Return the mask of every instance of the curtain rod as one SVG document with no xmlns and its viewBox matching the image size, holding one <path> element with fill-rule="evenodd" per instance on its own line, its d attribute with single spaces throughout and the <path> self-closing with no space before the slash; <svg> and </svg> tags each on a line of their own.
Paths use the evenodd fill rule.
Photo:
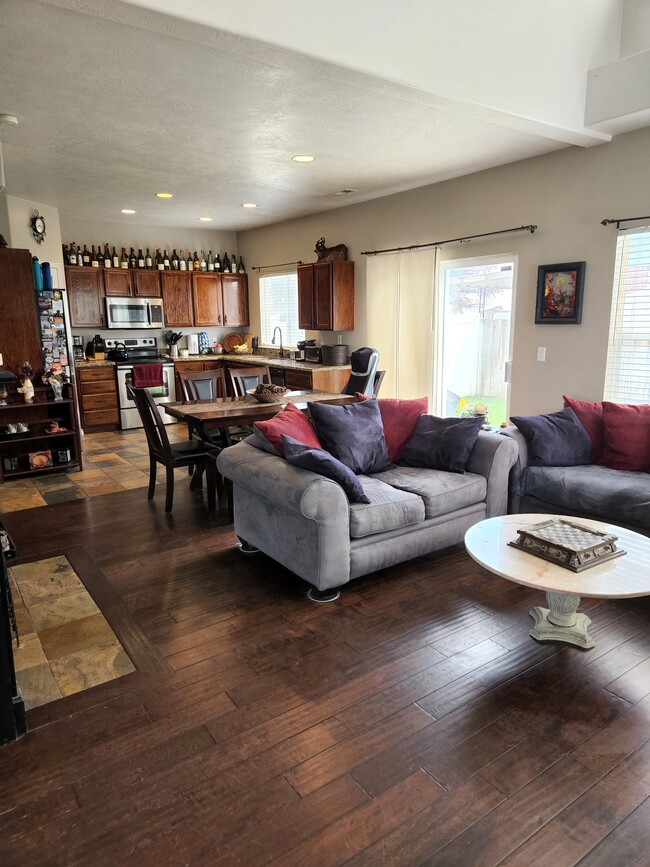
<svg viewBox="0 0 650 867">
<path fill-rule="evenodd" d="M 269 269 L 287 266 L 290 265 L 303 265 L 303 260 L 298 260 L 294 262 L 280 263 L 272 265 L 257 266 L 253 266 L 252 269 L 258 271 L 265 269 Z"/>
<path fill-rule="evenodd" d="M 532 225 L 523 226 L 478 234 L 465 236 L 457 238 L 414 245 L 369 251 L 362 251 L 360 255 L 375 255 L 384 253 L 408 251 L 429 247 L 438 247 L 446 244 L 467 242 L 474 239 L 522 231 L 528 231 L 532 234 L 537 229 L 537 225 Z"/>
<path fill-rule="evenodd" d="M 617 229 L 619 228 L 621 223 L 627 222 L 631 222 L 639 220 L 650 220 L 650 216 L 638 216 L 640 217 L 620 218 L 607 218 L 601 221 L 601 225 L 606 227 L 611 224 L 616 224 Z"/>
</svg>

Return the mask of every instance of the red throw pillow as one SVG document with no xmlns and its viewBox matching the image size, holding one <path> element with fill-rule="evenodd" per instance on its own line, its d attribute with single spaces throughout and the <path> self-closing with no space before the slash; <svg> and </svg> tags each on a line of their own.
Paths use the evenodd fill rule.
<svg viewBox="0 0 650 867">
<path fill-rule="evenodd" d="M 384 429 L 384 433 L 391 461 L 396 462 L 401 456 L 403 449 L 413 432 L 420 416 L 428 412 L 428 397 L 424 397 L 416 399 L 395 399 L 387 398 L 377 399 Z M 369 396 L 357 392 L 356 396 L 359 401 L 369 399 Z"/>
<path fill-rule="evenodd" d="M 629 405 L 603 402 L 603 415 L 605 446 L 602 461 L 602 465 L 616 469 L 650 472 L 650 405 Z"/>
<path fill-rule="evenodd" d="M 605 439 L 603 421 L 603 404 L 599 402 L 592 402 L 571 398 L 563 395 L 565 409 L 569 407 L 573 410 L 592 441 L 592 460 L 595 465 L 601 462 L 605 446 Z"/>
<path fill-rule="evenodd" d="M 270 420 L 255 422 L 254 426 L 273 446 L 280 455 L 284 457 L 284 449 L 281 437 L 284 434 L 309 447 L 321 449 L 322 447 L 311 422 L 306 415 L 292 404 L 288 404 Z"/>
</svg>

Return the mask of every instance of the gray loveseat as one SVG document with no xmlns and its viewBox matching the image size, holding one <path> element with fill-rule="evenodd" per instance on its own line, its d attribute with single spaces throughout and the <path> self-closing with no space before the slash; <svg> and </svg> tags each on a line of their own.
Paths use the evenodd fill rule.
<svg viewBox="0 0 650 867">
<path fill-rule="evenodd" d="M 350 503 L 338 483 L 295 466 L 244 441 L 222 451 L 218 459 L 218 470 L 233 483 L 235 531 L 247 550 L 259 549 L 313 585 L 312 599 L 334 598 L 339 594 L 330 592 L 351 580 L 395 564 L 462 542 L 467 529 L 482 519 L 507 513 L 508 475 L 518 456 L 515 442 L 492 432 L 480 432 L 465 474 L 394 466 L 373 476 L 359 476 L 371 504 Z"/>
<path fill-rule="evenodd" d="M 558 514 L 590 518 L 616 524 L 650 536 L 650 473 L 613 469 L 596 465 L 584 465 L 564 467 L 542 466 L 529 466 L 527 440 L 516 427 L 509 427 L 501 433 L 518 444 L 518 457 L 510 477 L 510 493 L 509 512 L 514 513 L 531 513 Z"/>
</svg>

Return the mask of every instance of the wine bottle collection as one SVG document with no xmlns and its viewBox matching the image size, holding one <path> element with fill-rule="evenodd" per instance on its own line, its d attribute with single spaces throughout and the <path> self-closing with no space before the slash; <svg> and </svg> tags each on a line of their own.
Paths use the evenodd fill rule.
<svg viewBox="0 0 650 867">
<path fill-rule="evenodd" d="M 102 245 L 91 245 L 90 251 L 84 243 L 83 250 L 72 241 L 69 245 L 63 245 L 63 255 L 65 263 L 72 266 L 83 266 L 99 268 L 134 269 L 236 273 L 245 274 L 245 268 L 241 255 L 238 263 L 235 253 L 230 258 L 226 252 L 222 258 L 218 252 L 214 257 L 210 249 L 207 258 L 204 251 L 192 253 L 188 251 L 187 258 L 181 249 L 178 255 L 175 248 L 170 256 L 168 250 L 157 248 L 152 256 L 148 247 L 144 253 L 140 247 L 136 253 L 132 246 L 128 255 L 125 247 L 121 247 L 121 254 L 118 253 L 115 246 L 111 249 L 107 243 L 102 250 Z"/>
</svg>

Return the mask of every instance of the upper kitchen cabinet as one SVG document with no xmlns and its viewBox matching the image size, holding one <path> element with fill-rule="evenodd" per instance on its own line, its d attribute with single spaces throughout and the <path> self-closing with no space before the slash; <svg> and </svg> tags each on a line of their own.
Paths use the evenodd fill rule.
<svg viewBox="0 0 650 867">
<path fill-rule="evenodd" d="M 100 328 L 105 327 L 105 321 L 103 301 L 104 292 L 102 272 L 95 268 L 69 266 L 65 269 L 71 325 L 78 328 Z"/>
<path fill-rule="evenodd" d="M 183 327 L 194 326 L 192 295 L 192 274 L 187 272 L 165 271 L 159 272 L 164 309 L 165 326 Z"/>
<path fill-rule="evenodd" d="M 132 283 L 131 276 L 131 272 L 125 269 L 107 269 L 103 270 L 104 290 L 105 296 L 130 296 Z"/>
<path fill-rule="evenodd" d="M 308 330 L 335 331 L 354 331 L 354 261 L 331 260 L 298 266 L 298 285 L 299 327 Z"/>
<path fill-rule="evenodd" d="M 247 275 L 241 274 L 225 274 L 221 274 L 222 285 L 222 295 L 223 325 L 228 327 L 239 326 L 248 326 L 250 323 L 248 297 L 248 284 Z"/>
<path fill-rule="evenodd" d="M 223 324 L 221 275 L 212 273 L 192 273 L 192 291 L 194 311 L 194 326 L 218 326 Z"/>
<path fill-rule="evenodd" d="M 162 272 L 155 270 L 138 270 L 131 271 L 132 277 L 132 294 L 137 297 L 161 297 L 161 281 L 160 276 Z"/>
</svg>

